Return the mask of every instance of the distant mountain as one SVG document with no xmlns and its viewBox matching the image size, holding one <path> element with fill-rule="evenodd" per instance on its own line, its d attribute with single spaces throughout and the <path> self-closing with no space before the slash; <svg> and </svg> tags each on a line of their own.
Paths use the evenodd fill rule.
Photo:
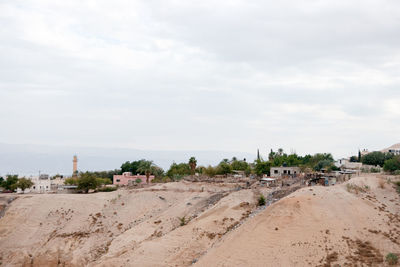
<svg viewBox="0 0 400 267">
<path fill-rule="evenodd" d="M 71 175 L 72 173 L 72 159 L 75 154 L 78 156 L 78 171 L 95 171 L 110 170 L 119 168 L 123 162 L 143 159 L 153 160 L 154 163 L 166 170 L 174 162 L 187 162 L 191 156 L 195 156 L 198 161 L 198 165 L 218 164 L 222 159 L 226 158 L 230 159 L 235 156 L 239 159 L 245 158 L 252 162 L 257 155 L 243 152 L 213 151 L 148 151 L 132 149 L 114 148 L 81 147 L 59 146 L 36 145 L 28 144 L 8 144 L 0 143 L 0 175 L 10 174 L 31 175 L 37 175 L 40 170 L 41 173 Z"/>
</svg>

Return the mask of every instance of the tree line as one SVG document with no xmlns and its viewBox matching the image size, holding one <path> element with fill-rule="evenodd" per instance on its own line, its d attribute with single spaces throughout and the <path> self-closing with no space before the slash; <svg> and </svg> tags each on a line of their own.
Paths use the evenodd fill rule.
<svg viewBox="0 0 400 267">
<path fill-rule="evenodd" d="M 312 170 L 319 171 L 323 169 L 332 170 L 337 170 L 334 164 L 333 156 L 329 153 L 320 153 L 313 155 L 300 156 L 294 153 L 290 154 L 284 153 L 283 149 L 278 149 L 275 153 L 272 149 L 265 160 L 258 154 L 257 158 L 254 162 L 249 162 L 245 159 L 239 159 L 235 157 L 231 159 L 223 159 L 215 166 L 209 165 L 207 166 L 197 165 L 197 161 L 195 157 L 191 157 L 187 162 L 173 163 L 166 172 L 161 168 L 155 165 L 152 166 L 151 173 L 156 176 L 154 182 L 163 181 L 174 181 L 179 180 L 186 176 L 195 174 L 204 175 L 211 177 L 222 175 L 232 174 L 238 172 L 243 172 L 246 176 L 251 175 L 261 176 L 265 174 L 270 175 L 270 167 L 291 166 L 298 166 L 304 169 L 310 168 Z M 139 161 L 126 162 L 121 165 L 120 173 L 126 172 L 130 172 L 134 174 L 146 174 L 138 167 L 147 160 L 137 160 Z"/>
<path fill-rule="evenodd" d="M 161 182 L 176 181 L 181 179 L 186 176 L 196 174 L 212 177 L 242 172 L 247 176 L 252 175 L 261 176 L 265 174 L 270 176 L 270 171 L 272 167 L 276 167 L 285 166 L 289 167 L 294 166 L 300 167 L 303 171 L 320 171 L 324 169 L 328 171 L 340 170 L 334 164 L 333 156 L 329 153 L 319 153 L 312 155 L 308 154 L 304 156 L 300 156 L 295 153 L 288 154 L 284 152 L 282 148 L 275 151 L 271 150 L 265 159 L 257 152 L 257 159 L 252 162 L 234 157 L 231 159 L 223 159 L 216 165 L 198 166 L 196 157 L 192 157 L 186 162 L 177 163 L 173 162 L 167 171 L 165 171 L 150 160 L 143 159 L 134 161 L 128 161 L 122 164 L 120 169 L 110 170 L 111 171 L 80 172 L 77 177 L 67 178 L 65 184 L 77 186 L 79 190 L 87 192 L 91 189 L 97 190 L 108 184 L 112 184 L 114 175 L 129 172 L 146 176 L 146 182 L 149 182 L 149 176 L 154 174 L 155 178 L 152 182 Z M 385 171 L 397 174 L 400 174 L 400 155 L 396 157 L 393 153 L 372 152 L 363 156 L 362 157 L 360 151 L 358 156 L 352 156 L 349 161 L 356 162 L 361 162 L 366 165 L 381 166 Z M 32 181 L 24 177 L 19 179 L 17 175 L 7 175 L 5 179 L 0 176 L 0 186 L 7 190 L 14 191 L 18 188 L 24 190 L 33 186 Z M 52 178 L 60 176 L 57 175 Z"/>
<path fill-rule="evenodd" d="M 27 189 L 33 186 L 34 185 L 32 181 L 29 179 L 24 178 L 26 177 L 18 178 L 18 175 L 6 175 L 6 179 L 5 179 L 2 177 L 0 177 L 0 187 L 3 187 L 5 190 L 13 192 L 14 191 L 18 189 L 16 188 L 19 188 L 24 192 L 26 188 Z"/>
<path fill-rule="evenodd" d="M 363 164 L 377 166 L 383 167 L 384 171 L 392 173 L 400 174 L 400 155 L 395 155 L 392 153 L 387 152 L 387 153 L 382 152 L 378 151 L 374 151 L 374 152 L 369 153 L 361 157 L 361 161 Z"/>
</svg>

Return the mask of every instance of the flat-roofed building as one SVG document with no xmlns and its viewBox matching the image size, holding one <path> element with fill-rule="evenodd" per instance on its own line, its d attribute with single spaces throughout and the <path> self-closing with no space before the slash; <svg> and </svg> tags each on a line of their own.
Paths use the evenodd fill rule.
<svg viewBox="0 0 400 267">
<path fill-rule="evenodd" d="M 146 175 L 132 175 L 132 173 L 130 172 L 125 172 L 121 175 L 114 175 L 113 178 L 113 184 L 120 185 L 128 185 L 131 183 L 135 182 L 139 179 L 141 180 L 140 184 L 142 184 L 146 183 L 146 179 L 147 179 Z M 149 184 L 155 177 L 154 175 L 150 175 L 149 178 L 149 182 L 148 180 Z"/>
<path fill-rule="evenodd" d="M 285 167 L 281 166 L 283 167 L 271 167 L 270 173 L 271 175 L 271 177 L 275 177 L 290 176 L 294 177 L 300 174 L 300 168 L 298 167 Z"/>
</svg>

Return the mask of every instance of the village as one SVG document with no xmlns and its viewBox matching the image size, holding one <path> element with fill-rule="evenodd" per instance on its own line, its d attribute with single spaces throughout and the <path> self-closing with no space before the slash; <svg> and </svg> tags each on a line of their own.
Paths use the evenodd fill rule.
<svg viewBox="0 0 400 267">
<path fill-rule="evenodd" d="M 353 176 L 358 176 L 362 173 L 379 173 L 384 172 L 384 162 L 372 161 L 375 165 L 361 163 L 361 157 L 371 154 L 367 149 L 360 151 L 358 157 L 353 156 L 348 158 L 343 158 L 335 160 L 328 154 L 320 154 L 320 161 L 315 163 L 314 167 L 309 165 L 304 164 L 297 166 L 284 161 L 293 156 L 297 157 L 297 155 L 285 155 L 282 150 L 275 153 L 271 150 L 269 162 L 262 160 L 258 151 L 256 160 L 249 164 L 244 160 L 231 159 L 233 161 L 223 160 L 217 168 L 222 164 L 227 170 L 223 170 L 222 174 L 215 170 L 210 174 L 205 167 L 200 167 L 196 166 L 196 160 L 193 156 L 186 165 L 187 169 L 175 175 L 188 181 L 196 181 L 231 182 L 246 181 L 247 184 L 257 184 L 261 186 L 274 187 L 281 187 L 296 184 L 311 186 L 315 185 L 330 186 L 349 180 Z M 30 180 L 29 187 L 22 189 L 15 185 L 12 191 L 10 187 L 6 188 L 0 186 L 0 193 L 5 192 L 9 193 L 13 191 L 19 194 L 24 193 L 79 193 L 77 181 L 72 179 L 79 177 L 78 164 L 78 159 L 75 154 L 72 161 L 72 176 L 57 175 L 51 176 L 47 174 L 39 174 L 39 176 L 30 176 L 26 179 Z M 93 173 L 94 178 L 99 178 L 104 180 L 98 185 L 101 187 L 106 187 L 110 190 L 125 186 L 132 187 L 144 187 L 156 183 L 170 181 L 176 181 L 181 179 L 160 179 L 160 177 L 166 177 L 176 164 L 171 166 L 170 170 L 165 175 L 161 169 L 161 175 L 159 173 L 160 168 L 149 161 L 143 160 L 138 162 L 146 163 L 148 170 L 142 169 L 135 174 L 130 171 L 122 171 L 107 173 L 108 178 L 97 173 Z M 400 144 L 397 144 L 376 153 L 386 154 L 394 156 L 400 155 Z M 270 166 L 275 161 L 282 161 L 281 157 L 284 158 L 281 166 Z M 7 181 L 2 178 L 3 184 Z M 94 186 L 91 190 L 97 190 Z M 397 170 L 390 170 L 394 173 Z M 181 166 L 185 166 L 182 162 Z"/>
<path fill-rule="evenodd" d="M 186 164 L 173 164 L 163 178 L 157 177 L 156 168 L 137 168 L 136 176 L 129 169 L 149 162 L 128 162 L 121 165 L 125 172 L 113 174 L 111 183 L 99 183 L 92 187 L 81 188 L 80 180 L 96 181 L 92 173 L 78 171 L 78 157 L 73 156 L 73 174 L 69 177 L 51 177 L 45 174 L 30 178 L 32 185 L 24 190 L 16 188 L 14 193 L 0 193 L 0 261 L 7 266 L 51 266 L 59 264 L 69 266 L 206 266 L 225 266 L 226 262 L 234 266 L 239 266 L 244 257 L 250 266 L 272 265 L 297 266 L 345 264 L 380 266 L 399 251 L 400 224 L 399 207 L 400 177 L 397 172 L 384 171 L 388 164 L 376 165 L 364 164 L 369 157 L 371 161 L 378 155 L 388 153 L 395 159 L 400 156 L 400 151 L 396 145 L 379 152 L 360 151 L 361 163 L 355 157 L 330 161 L 328 153 L 297 158 L 302 160 L 319 159 L 313 169 L 308 166 L 287 166 L 289 161 L 277 167 L 269 166 L 269 162 L 292 158 L 281 151 L 270 153 L 270 159 L 264 161 L 258 153 L 254 164 L 246 165 L 243 160 L 224 161 L 214 168 L 196 168 L 194 157 Z M 179 179 L 165 179 L 166 175 L 178 177 L 179 166 L 183 166 L 188 174 Z M 242 164 L 244 170 L 233 170 L 221 175 L 221 170 Z M 263 254 L 266 248 L 274 253 Z M 310 249 L 319 251 L 309 255 Z M 246 166 L 252 165 L 250 172 Z M 255 256 L 262 252 L 263 257 Z"/>
</svg>

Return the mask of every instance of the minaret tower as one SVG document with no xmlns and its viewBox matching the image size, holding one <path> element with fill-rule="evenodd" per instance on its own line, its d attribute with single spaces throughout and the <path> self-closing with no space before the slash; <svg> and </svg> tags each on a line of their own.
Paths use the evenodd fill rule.
<svg viewBox="0 0 400 267">
<path fill-rule="evenodd" d="M 72 176 L 74 177 L 77 176 L 78 172 L 77 167 L 78 160 L 76 155 L 74 155 L 73 160 L 73 172 Z"/>
</svg>

